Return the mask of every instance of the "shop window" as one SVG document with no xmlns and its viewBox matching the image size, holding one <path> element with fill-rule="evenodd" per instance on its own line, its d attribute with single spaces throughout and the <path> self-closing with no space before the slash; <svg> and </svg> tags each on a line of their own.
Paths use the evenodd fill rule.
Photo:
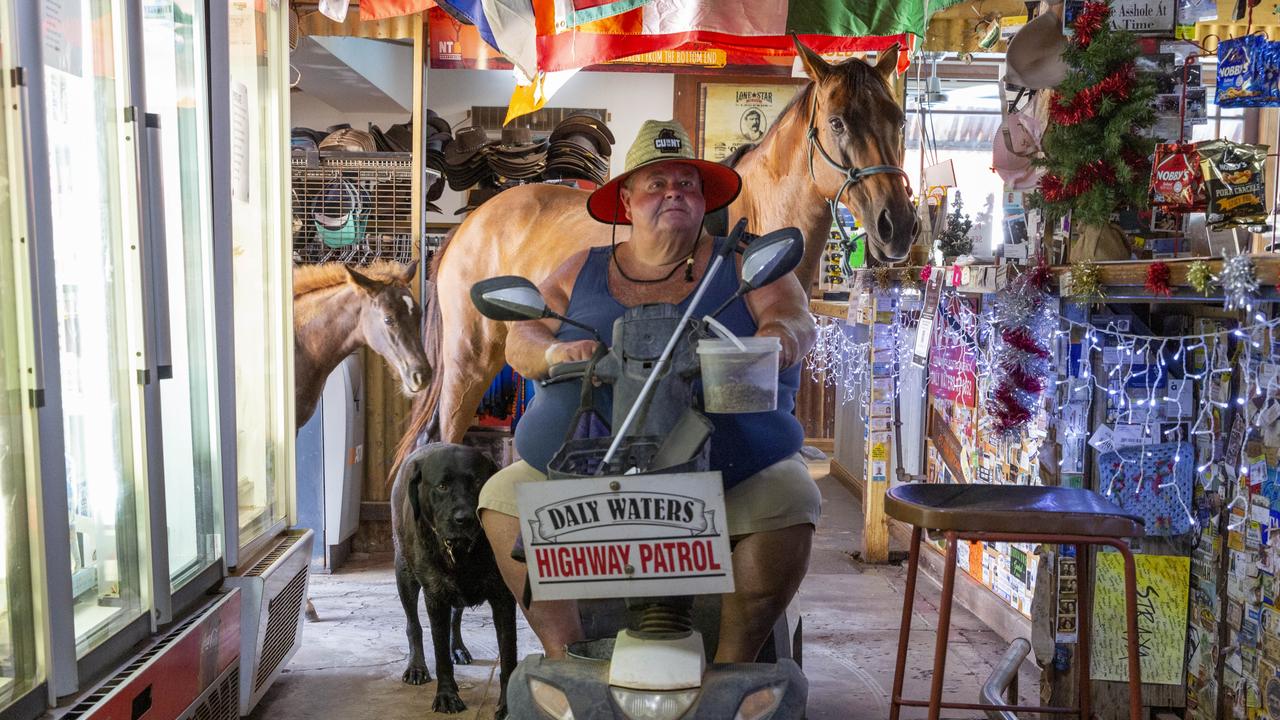
<svg viewBox="0 0 1280 720">
<path fill-rule="evenodd" d="M 952 162 L 965 213 L 973 220 L 974 253 L 980 256 L 991 256 L 1003 242 L 1003 181 L 992 169 L 992 139 L 996 136 L 1001 120 L 998 85 L 994 81 L 981 83 L 951 82 L 942 85 L 945 98 L 934 98 L 923 118 L 924 140 L 923 166 L 927 167 L 948 160 Z M 1213 91 L 1213 87 L 1207 89 L 1207 121 L 1192 125 L 1191 142 L 1220 137 L 1242 142 L 1244 130 L 1244 111 L 1240 109 L 1223 109 L 1212 103 Z M 912 177 L 914 185 L 919 183 L 922 158 L 921 146 L 921 116 L 917 111 L 916 84 L 913 79 L 907 102 L 904 167 Z"/>
<path fill-rule="evenodd" d="M 1001 122 L 997 83 L 947 83 L 943 85 L 945 99 L 937 98 L 928 106 L 922 122 L 915 96 L 917 83 L 913 80 L 909 87 L 905 141 L 904 167 L 912 177 L 913 186 L 918 184 L 922 165 L 921 138 L 923 123 L 924 141 L 923 164 L 925 168 L 951 159 L 965 213 L 973 220 L 974 254 L 988 256 L 1000 242 L 1003 219 L 1003 182 L 992 169 L 991 141 Z"/>
<path fill-rule="evenodd" d="M 282 525 L 288 516 L 289 485 L 293 480 L 292 462 L 294 425 L 291 372 L 292 327 L 288 229 L 289 215 L 286 192 L 290 166 L 287 154 L 287 50 L 281 4 L 249 0 L 233 0 L 229 3 L 230 167 L 232 215 L 232 270 L 234 277 L 235 384 L 237 439 L 238 521 L 241 547 Z"/>
<path fill-rule="evenodd" d="M 0 554 L 0 715 L 6 706 L 42 681 L 36 649 L 37 621 L 30 527 L 28 512 L 32 495 L 29 491 L 36 483 L 32 437 L 33 419 L 25 401 L 27 386 L 23 379 L 25 369 L 31 366 L 30 349 L 30 300 L 20 281 L 27 251 L 18 238 L 23 237 L 24 201 L 21 183 L 21 135 L 17 127 L 17 114 L 11 111 L 15 101 L 10 87 L 0 88 L 0 273 L 0 542 L 4 542 Z M 0 11 L 0 72 L 5 76 L 16 63 L 10 38 L 11 20 L 8 8 Z"/>
<path fill-rule="evenodd" d="M 163 180 L 164 231 L 167 266 L 162 274 L 167 286 L 171 377 L 160 380 L 169 574 L 174 591 L 220 557 L 221 529 L 217 509 L 221 504 L 221 475 L 214 430 L 217 407 L 214 378 L 211 257 L 209 129 L 205 56 L 205 0 L 144 0 L 143 27 L 148 111 L 159 116 L 158 138 Z"/>
<path fill-rule="evenodd" d="M 1213 103 L 1214 90 L 1211 86 L 1207 91 L 1208 99 L 1206 103 L 1207 121 L 1193 125 L 1193 131 L 1189 141 L 1196 142 L 1219 138 L 1240 142 L 1244 141 L 1245 112 L 1244 108 L 1221 108 Z"/>
<path fill-rule="evenodd" d="M 136 373 L 142 353 L 136 183 L 134 124 L 125 122 L 123 109 L 127 104 L 125 55 L 117 39 L 123 36 L 123 6 L 108 0 L 86 0 L 78 3 L 43 3 L 42 34 L 50 187 L 47 193 L 52 219 L 51 251 L 58 306 L 45 312 L 57 312 L 63 435 L 77 654 L 82 656 L 144 613 L 150 602 L 143 580 L 149 559 L 144 555 L 145 501 L 145 433 L 142 424 L 142 393 Z"/>
</svg>

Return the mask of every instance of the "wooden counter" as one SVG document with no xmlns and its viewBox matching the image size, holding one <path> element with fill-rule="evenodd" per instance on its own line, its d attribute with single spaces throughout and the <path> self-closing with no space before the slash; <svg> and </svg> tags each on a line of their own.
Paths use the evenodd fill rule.
<svg viewBox="0 0 1280 720">
<path fill-rule="evenodd" d="M 1220 288 L 1212 285 L 1207 295 L 1197 291 L 1187 283 L 1187 274 L 1190 264 L 1200 259 L 1207 263 L 1214 276 L 1220 271 L 1223 263 L 1221 259 L 1199 258 L 1177 258 L 1179 259 L 1098 262 L 1099 275 L 1105 298 L 1072 298 L 1082 302 L 1142 302 L 1147 301 L 1222 302 L 1223 296 Z M 1259 283 L 1258 300 L 1265 302 L 1280 302 L 1280 291 L 1276 288 L 1280 280 L 1280 254 L 1254 254 L 1253 259 Z M 1174 291 L 1170 297 L 1153 296 L 1145 287 L 1148 268 L 1155 262 L 1164 262 L 1170 267 L 1170 286 Z M 847 318 L 848 301 L 832 301 L 813 299 L 809 304 L 814 315 L 839 319 Z M 1051 269 L 1055 276 L 1064 276 L 1070 272 L 1071 266 L 1056 266 Z M 918 274 L 919 268 L 911 267 L 892 271 Z M 973 268 L 992 267 L 988 264 L 972 265 Z M 977 292 L 962 288 L 960 292 Z M 939 270 L 945 272 L 950 268 L 945 266 Z"/>
</svg>

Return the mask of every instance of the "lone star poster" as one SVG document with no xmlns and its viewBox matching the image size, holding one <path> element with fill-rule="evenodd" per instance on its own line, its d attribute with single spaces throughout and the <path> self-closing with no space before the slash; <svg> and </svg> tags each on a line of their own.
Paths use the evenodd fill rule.
<svg viewBox="0 0 1280 720">
<path fill-rule="evenodd" d="M 760 142 L 801 86 L 785 84 L 763 84 L 757 85 L 706 83 L 701 87 L 700 120 L 701 158 L 718 162 L 726 158 L 742 145 Z"/>
</svg>

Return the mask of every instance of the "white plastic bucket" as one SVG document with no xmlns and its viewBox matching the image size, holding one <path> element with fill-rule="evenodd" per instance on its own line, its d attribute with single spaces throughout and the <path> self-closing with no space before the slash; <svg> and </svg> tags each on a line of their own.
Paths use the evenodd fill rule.
<svg viewBox="0 0 1280 720">
<path fill-rule="evenodd" d="M 741 337 L 737 340 L 745 347 L 745 351 L 736 346 L 732 340 L 700 339 L 696 350 L 700 361 L 705 412 L 723 414 L 773 411 L 777 408 L 778 368 L 781 343 L 777 337 Z"/>
</svg>

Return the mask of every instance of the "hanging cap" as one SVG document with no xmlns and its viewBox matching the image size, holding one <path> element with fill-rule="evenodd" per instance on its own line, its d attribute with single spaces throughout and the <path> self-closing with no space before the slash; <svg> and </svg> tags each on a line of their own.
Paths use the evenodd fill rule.
<svg viewBox="0 0 1280 720">
<path fill-rule="evenodd" d="M 1042 13 L 1022 27 L 1009 41 L 1006 56 L 1007 70 L 1006 77 L 1011 84 L 1030 89 L 1043 89 L 1055 87 L 1066 77 L 1068 68 L 1062 56 L 1067 44 L 1061 28 L 1062 20 L 1056 12 L 1050 10 Z"/>
</svg>

